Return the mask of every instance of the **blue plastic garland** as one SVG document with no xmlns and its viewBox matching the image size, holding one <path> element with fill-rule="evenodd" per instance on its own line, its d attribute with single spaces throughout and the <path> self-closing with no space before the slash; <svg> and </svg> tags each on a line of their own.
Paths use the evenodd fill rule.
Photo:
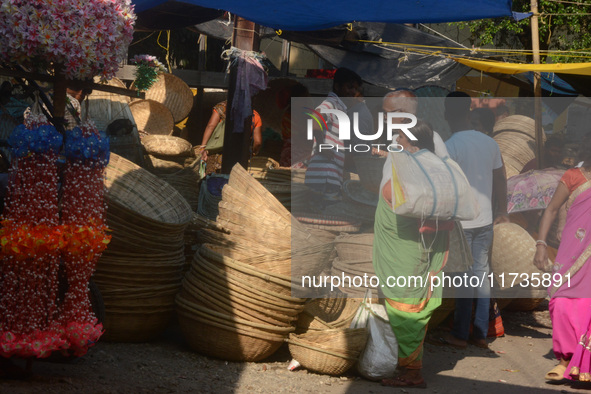
<svg viewBox="0 0 591 394">
<path fill-rule="evenodd" d="M 17 157 L 23 157 L 33 153 L 43 153 L 51 151 L 58 153 L 63 141 L 62 135 L 51 125 L 44 125 L 32 130 L 28 129 L 22 124 L 15 127 L 9 138 L 8 142 L 12 148 L 12 153 Z"/>
<path fill-rule="evenodd" d="M 104 132 L 100 132 L 98 136 L 94 134 L 84 138 L 82 130 L 78 127 L 76 127 L 66 133 L 66 140 L 64 148 L 66 159 L 73 160 L 87 161 L 85 160 L 96 161 L 103 165 L 107 164 L 110 157 L 109 144 L 109 140 Z"/>
</svg>

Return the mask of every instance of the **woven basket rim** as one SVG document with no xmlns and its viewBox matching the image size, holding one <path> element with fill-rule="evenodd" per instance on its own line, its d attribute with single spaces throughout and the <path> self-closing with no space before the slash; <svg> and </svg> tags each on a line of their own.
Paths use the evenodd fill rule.
<svg viewBox="0 0 591 394">
<path fill-rule="evenodd" d="M 161 73 L 156 81 L 145 93 L 146 98 L 157 102 L 169 110 L 173 119 L 173 123 L 178 123 L 187 117 L 193 107 L 193 94 L 190 88 L 181 78 L 169 73 Z M 132 83 L 131 89 L 136 89 Z"/>
<path fill-rule="evenodd" d="M 174 127 L 174 119 L 172 114 L 166 106 L 154 100 L 134 100 L 129 104 L 129 108 L 134 118 L 134 120 L 140 133 L 169 135 L 173 133 Z"/>
</svg>

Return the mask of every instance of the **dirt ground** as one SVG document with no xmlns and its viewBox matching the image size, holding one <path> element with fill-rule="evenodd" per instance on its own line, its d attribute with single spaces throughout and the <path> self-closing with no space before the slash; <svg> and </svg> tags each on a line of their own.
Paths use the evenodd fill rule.
<svg viewBox="0 0 591 394">
<path fill-rule="evenodd" d="M 187 349 L 177 324 L 172 324 L 164 335 L 157 341 L 144 344 L 127 344 L 100 342 L 84 357 L 66 363 L 38 362 L 33 363 L 33 376 L 27 381 L 0 380 L 0 393 L 249 393 L 253 392 L 268 393 L 400 393 L 411 392 L 444 393 L 519 393 L 584 392 L 591 390 L 591 386 L 551 385 L 544 381 L 543 375 L 555 365 L 551 349 L 551 329 L 546 301 L 533 312 L 502 312 L 506 335 L 491 342 L 490 351 L 471 346 L 462 350 L 425 344 L 424 375 L 428 386 L 426 390 L 384 388 L 378 383 L 365 380 L 352 373 L 342 377 L 330 377 L 301 370 L 287 371 L 290 356 L 287 347 L 283 347 L 269 359 L 259 363 L 236 363 L 207 358 Z"/>
</svg>

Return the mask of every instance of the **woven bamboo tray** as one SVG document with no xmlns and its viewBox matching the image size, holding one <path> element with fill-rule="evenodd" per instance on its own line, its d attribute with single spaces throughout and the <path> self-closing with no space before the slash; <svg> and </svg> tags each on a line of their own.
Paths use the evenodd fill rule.
<svg viewBox="0 0 591 394">
<path fill-rule="evenodd" d="M 141 138 L 141 142 L 147 153 L 158 156 L 186 156 L 193 157 L 193 152 L 191 143 L 184 139 L 179 137 L 167 135 L 146 135 Z"/>
<path fill-rule="evenodd" d="M 129 108 L 132 114 L 140 134 L 149 134 L 168 135 L 172 134 L 174 126 L 174 120 L 172 114 L 166 106 L 153 100 L 136 100 L 129 104 Z"/>
<path fill-rule="evenodd" d="M 146 99 L 152 100 L 161 104 L 168 109 L 171 114 L 174 123 L 178 123 L 188 116 L 193 106 L 193 93 L 186 83 L 181 79 L 169 73 L 164 73 L 159 75 L 158 79 L 145 93 Z M 136 87 L 132 84 L 132 89 Z"/>
</svg>

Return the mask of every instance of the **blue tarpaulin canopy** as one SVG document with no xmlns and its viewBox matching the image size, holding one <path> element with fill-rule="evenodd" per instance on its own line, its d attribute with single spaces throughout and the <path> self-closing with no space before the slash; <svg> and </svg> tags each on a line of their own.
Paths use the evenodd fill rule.
<svg viewBox="0 0 591 394">
<path fill-rule="evenodd" d="M 354 21 L 400 23 L 432 23 L 471 20 L 506 16 L 511 16 L 511 0 L 393 0 L 363 1 L 355 0 L 327 1 L 293 0 L 289 1 L 265 0 L 185 0 L 181 1 L 157 0 L 133 0 L 137 14 L 168 3 L 187 4 L 228 11 L 246 19 L 271 28 L 298 31 L 323 29 Z"/>
</svg>

